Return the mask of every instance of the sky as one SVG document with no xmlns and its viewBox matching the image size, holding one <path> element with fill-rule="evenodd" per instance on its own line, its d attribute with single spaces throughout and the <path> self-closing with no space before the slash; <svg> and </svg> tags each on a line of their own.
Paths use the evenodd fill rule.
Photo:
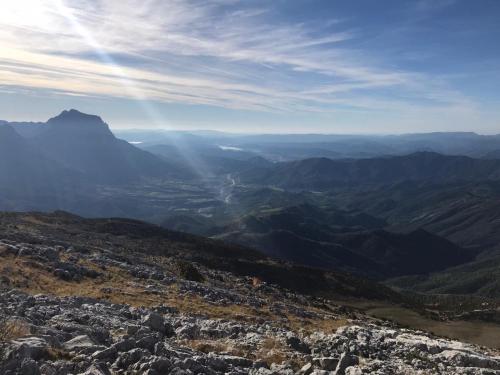
<svg viewBox="0 0 500 375">
<path fill-rule="evenodd" d="M 0 18 L 0 118 L 12 121 L 44 121 L 69 107 L 100 116 L 114 129 L 206 129 L 250 133 L 353 133 L 378 134 L 441 131 L 473 131 L 485 134 L 500 133 L 500 0 L 359 0 L 353 1 L 313 0 L 3 0 Z"/>
</svg>

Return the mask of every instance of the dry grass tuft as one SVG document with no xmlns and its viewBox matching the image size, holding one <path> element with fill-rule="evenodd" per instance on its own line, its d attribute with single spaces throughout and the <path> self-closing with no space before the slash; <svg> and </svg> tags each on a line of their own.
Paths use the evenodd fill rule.
<svg viewBox="0 0 500 375">
<path fill-rule="evenodd" d="M 93 263 L 86 261 L 79 261 L 82 266 L 96 269 L 104 275 L 96 279 L 87 279 L 77 282 L 60 280 L 35 262 L 17 258 L 11 255 L 1 257 L 3 269 L 0 269 L 0 276 L 8 276 L 13 286 L 31 294 L 49 294 L 59 296 L 70 296 L 75 295 L 100 299 L 119 304 L 127 304 L 138 307 L 150 307 L 160 304 L 165 304 L 177 308 L 180 312 L 203 315 L 214 318 L 230 319 L 253 322 L 263 318 L 272 319 L 271 314 L 267 311 L 240 305 L 221 306 L 212 304 L 206 301 L 202 297 L 195 295 L 179 295 L 179 291 L 176 285 L 165 286 L 160 284 L 161 294 L 152 294 L 145 291 L 146 284 L 151 284 L 151 280 L 134 279 L 126 270 L 115 267 L 107 267 L 106 270 L 98 269 Z"/>
<path fill-rule="evenodd" d="M 30 327 L 25 321 L 16 319 L 9 319 L 5 317 L 0 318 L 0 342 L 5 342 L 25 337 L 30 335 Z"/>
<path fill-rule="evenodd" d="M 241 357 L 248 358 L 252 358 L 251 351 L 252 351 L 250 347 L 236 346 L 231 343 L 225 341 L 219 340 L 209 340 L 198 339 L 194 340 L 184 340 L 180 343 L 185 346 L 206 354 L 210 353 L 225 354 Z"/>
<path fill-rule="evenodd" d="M 262 280 L 260 278 L 256 277 L 252 277 L 252 286 L 254 287 L 258 287 L 262 284 Z"/>
<path fill-rule="evenodd" d="M 52 361 L 65 360 L 69 361 L 73 359 L 75 357 L 68 352 L 64 350 L 53 348 L 49 348 L 48 351 L 48 356 Z"/>
<path fill-rule="evenodd" d="M 184 342 L 184 345 L 189 347 L 197 351 L 202 352 L 207 354 L 212 352 L 213 353 L 223 353 L 227 352 L 229 348 L 227 344 L 220 341 L 210 340 L 188 340 Z"/>
<path fill-rule="evenodd" d="M 288 314 L 287 316 L 289 325 L 291 330 L 296 331 L 301 331 L 305 334 L 311 334 L 320 331 L 328 334 L 331 333 L 335 333 L 338 328 L 351 324 L 344 318 L 337 318 L 325 319 L 321 318 L 313 319 L 305 319 L 299 318 L 294 315 Z"/>
<path fill-rule="evenodd" d="M 287 348 L 283 344 L 282 342 L 276 339 L 271 337 L 267 337 L 262 343 L 260 348 L 255 354 L 256 359 L 263 361 L 269 366 L 273 364 L 280 364 L 286 360 L 287 360 L 288 356 L 286 352 Z"/>
</svg>

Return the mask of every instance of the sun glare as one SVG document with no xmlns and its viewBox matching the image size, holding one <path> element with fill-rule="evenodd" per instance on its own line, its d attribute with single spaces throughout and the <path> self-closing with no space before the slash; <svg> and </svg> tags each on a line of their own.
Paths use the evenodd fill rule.
<svg viewBox="0 0 500 375">
<path fill-rule="evenodd" d="M 55 7 L 51 1 L 41 0 L 4 0 L 2 3 L 2 10 L 0 13 L 0 24 L 23 28 L 31 28 L 46 31 L 50 31 L 53 25 L 52 21 L 54 18 Z"/>
</svg>

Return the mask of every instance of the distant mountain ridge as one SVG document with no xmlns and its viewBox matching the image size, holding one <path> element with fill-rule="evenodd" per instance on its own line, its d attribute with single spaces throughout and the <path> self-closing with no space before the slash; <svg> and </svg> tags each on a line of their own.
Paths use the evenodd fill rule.
<svg viewBox="0 0 500 375">
<path fill-rule="evenodd" d="M 0 126 L 7 125 L 14 129 L 17 133 L 24 137 L 28 138 L 33 136 L 44 130 L 43 126 L 46 123 L 40 122 L 9 122 L 4 120 L 0 120 Z"/>
<path fill-rule="evenodd" d="M 145 142 L 136 146 L 115 137 L 106 123 L 98 116 L 67 110 L 43 123 L 0 121 L 0 209 L 12 211 L 48 211 L 60 209 L 91 217 L 115 216 L 142 219 L 168 227 L 254 247 L 271 256 L 304 265 L 330 270 L 339 270 L 387 281 L 393 285 L 418 291 L 444 293 L 478 293 L 489 296 L 498 296 L 497 267 L 500 257 L 499 235 L 500 179 L 500 136 L 482 136 L 472 133 L 442 133 L 376 137 L 298 135 L 248 136 L 178 132 L 149 134 L 133 133 L 129 141 Z M 450 155 L 464 149 L 467 156 Z M 408 150 L 420 150 L 413 153 L 403 153 Z M 441 149 L 446 155 L 434 152 Z"/>
<path fill-rule="evenodd" d="M 390 135 L 309 134 L 235 134 L 218 132 L 167 130 L 117 130 L 117 134 L 123 139 L 141 142 L 141 146 L 146 148 L 178 142 L 195 150 L 201 147 L 226 147 L 243 152 L 249 152 L 269 160 L 277 162 L 326 157 L 332 159 L 343 159 L 352 158 L 356 159 L 406 155 L 418 152 L 426 151 L 438 153 L 445 155 L 461 155 L 476 158 L 485 158 L 490 153 L 500 150 L 500 135 L 483 135 L 470 132 L 443 132 Z"/>
<path fill-rule="evenodd" d="M 172 167 L 155 156 L 115 137 L 109 129 L 108 125 L 98 116 L 84 114 L 75 110 L 64 111 L 59 115 L 47 121 L 45 130 L 34 138 L 44 152 L 52 158 L 80 171 L 96 182 L 116 184 L 130 182 L 143 177 L 165 177 L 177 171 Z"/>
<path fill-rule="evenodd" d="M 53 177 L 61 178 L 68 177 L 76 178 L 77 174 L 63 167 L 61 163 L 55 162 L 46 157 L 38 148 L 33 146 L 30 142 L 17 133 L 13 128 L 7 125 L 0 126 L 0 172 L 0 183 L 3 188 L 12 188 L 19 189 L 21 183 L 25 186 L 43 184 L 50 185 L 54 184 Z M 68 182 L 64 179 L 58 182 Z"/>
<path fill-rule="evenodd" d="M 6 210 L 44 210 L 65 209 L 97 216 L 114 208 L 112 203 L 101 193 L 99 189 L 120 189 L 126 186 L 143 185 L 150 181 L 162 181 L 166 179 L 192 179 L 192 174 L 183 168 L 115 137 L 105 122 L 98 116 L 85 114 L 75 110 L 65 111 L 43 123 L 0 122 L 0 208 Z M 128 208 L 118 208 L 120 212 L 128 210 Z"/>
<path fill-rule="evenodd" d="M 500 180 L 500 160 L 488 159 L 475 159 L 465 156 L 457 156 L 443 155 L 432 152 L 419 152 L 408 155 L 382 157 L 366 159 L 342 159 L 314 158 L 290 162 L 277 163 L 269 168 L 256 168 L 240 174 L 242 182 L 301 189 L 326 189 L 338 187 L 355 186 L 360 184 L 373 185 L 391 184 L 406 181 L 423 181 L 437 183 L 442 183 L 484 180 Z"/>
<path fill-rule="evenodd" d="M 44 159 L 50 160 L 56 165 L 60 165 L 79 174 L 83 175 L 88 183 L 111 184 L 119 184 L 133 182 L 145 177 L 149 178 L 154 177 L 158 178 L 181 174 L 180 170 L 148 152 L 139 149 L 125 141 L 117 139 L 110 130 L 107 124 L 98 116 L 86 114 L 73 109 L 64 111 L 57 116 L 50 119 L 45 123 L 13 123 L 12 127 L 5 121 L 0 127 L 7 127 L 14 129 L 20 136 L 24 135 L 25 141 L 29 143 L 31 148 L 42 154 Z M 11 151 L 16 154 L 16 149 Z"/>
<path fill-rule="evenodd" d="M 255 167 L 267 166 L 272 163 L 252 152 L 236 151 L 226 151 L 217 146 L 208 145 L 197 141 L 197 138 L 187 137 L 189 141 L 181 137 L 176 137 L 165 142 L 165 144 L 150 146 L 139 144 L 138 147 L 142 149 L 158 156 L 164 160 L 184 166 L 205 177 L 209 177 L 214 175 L 231 173 Z"/>
<path fill-rule="evenodd" d="M 144 130 L 140 131 L 122 131 L 117 134 L 125 139 L 133 141 L 140 141 L 150 146 L 163 144 L 172 139 L 181 138 L 192 144 L 202 144 L 214 146 L 219 145 L 252 152 L 272 161 L 290 161 L 303 159 L 324 157 L 334 159 L 359 158 L 373 158 L 387 155 L 398 156 L 424 151 L 434 152 L 446 155 L 461 155 L 479 158 L 500 149 L 500 135 L 483 135 L 470 132 L 445 132 L 423 133 L 392 135 L 360 135 L 338 134 L 242 134 L 210 133 L 198 131 L 173 131 Z M 189 140 L 190 136 L 197 139 Z"/>
<path fill-rule="evenodd" d="M 38 148 L 33 146 L 30 141 L 25 139 L 8 125 L 0 125 L 0 206 L 9 209 L 30 208 L 33 201 L 41 202 L 40 206 L 49 208 L 72 195 L 72 190 L 76 188 L 82 189 L 86 181 L 81 174 L 66 167 L 60 163 L 52 160 L 45 155 Z"/>
<path fill-rule="evenodd" d="M 475 258 L 477 252 L 465 250 L 445 239 L 421 229 L 414 230 L 406 233 L 396 233 L 383 230 L 385 222 L 369 215 L 338 210 L 328 211 L 306 205 L 300 205 L 257 215 L 248 215 L 226 227 L 215 238 L 255 248 L 271 256 L 309 266 L 335 270 L 340 270 L 376 278 L 384 278 L 404 275 L 423 274 L 444 269 L 471 261 Z"/>
</svg>

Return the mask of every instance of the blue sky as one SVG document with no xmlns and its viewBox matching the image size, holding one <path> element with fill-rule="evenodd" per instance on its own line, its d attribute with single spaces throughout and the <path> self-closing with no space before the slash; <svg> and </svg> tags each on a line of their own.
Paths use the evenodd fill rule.
<svg viewBox="0 0 500 375">
<path fill-rule="evenodd" d="M 100 115 L 114 128 L 214 129 L 241 132 L 397 133 L 439 131 L 475 131 L 481 133 L 500 133 L 500 0 L 339 1 L 301 0 L 249 1 L 227 0 L 3 0 L 0 20 L 0 118 L 11 120 L 45 120 L 64 109 L 73 108 Z"/>
</svg>

